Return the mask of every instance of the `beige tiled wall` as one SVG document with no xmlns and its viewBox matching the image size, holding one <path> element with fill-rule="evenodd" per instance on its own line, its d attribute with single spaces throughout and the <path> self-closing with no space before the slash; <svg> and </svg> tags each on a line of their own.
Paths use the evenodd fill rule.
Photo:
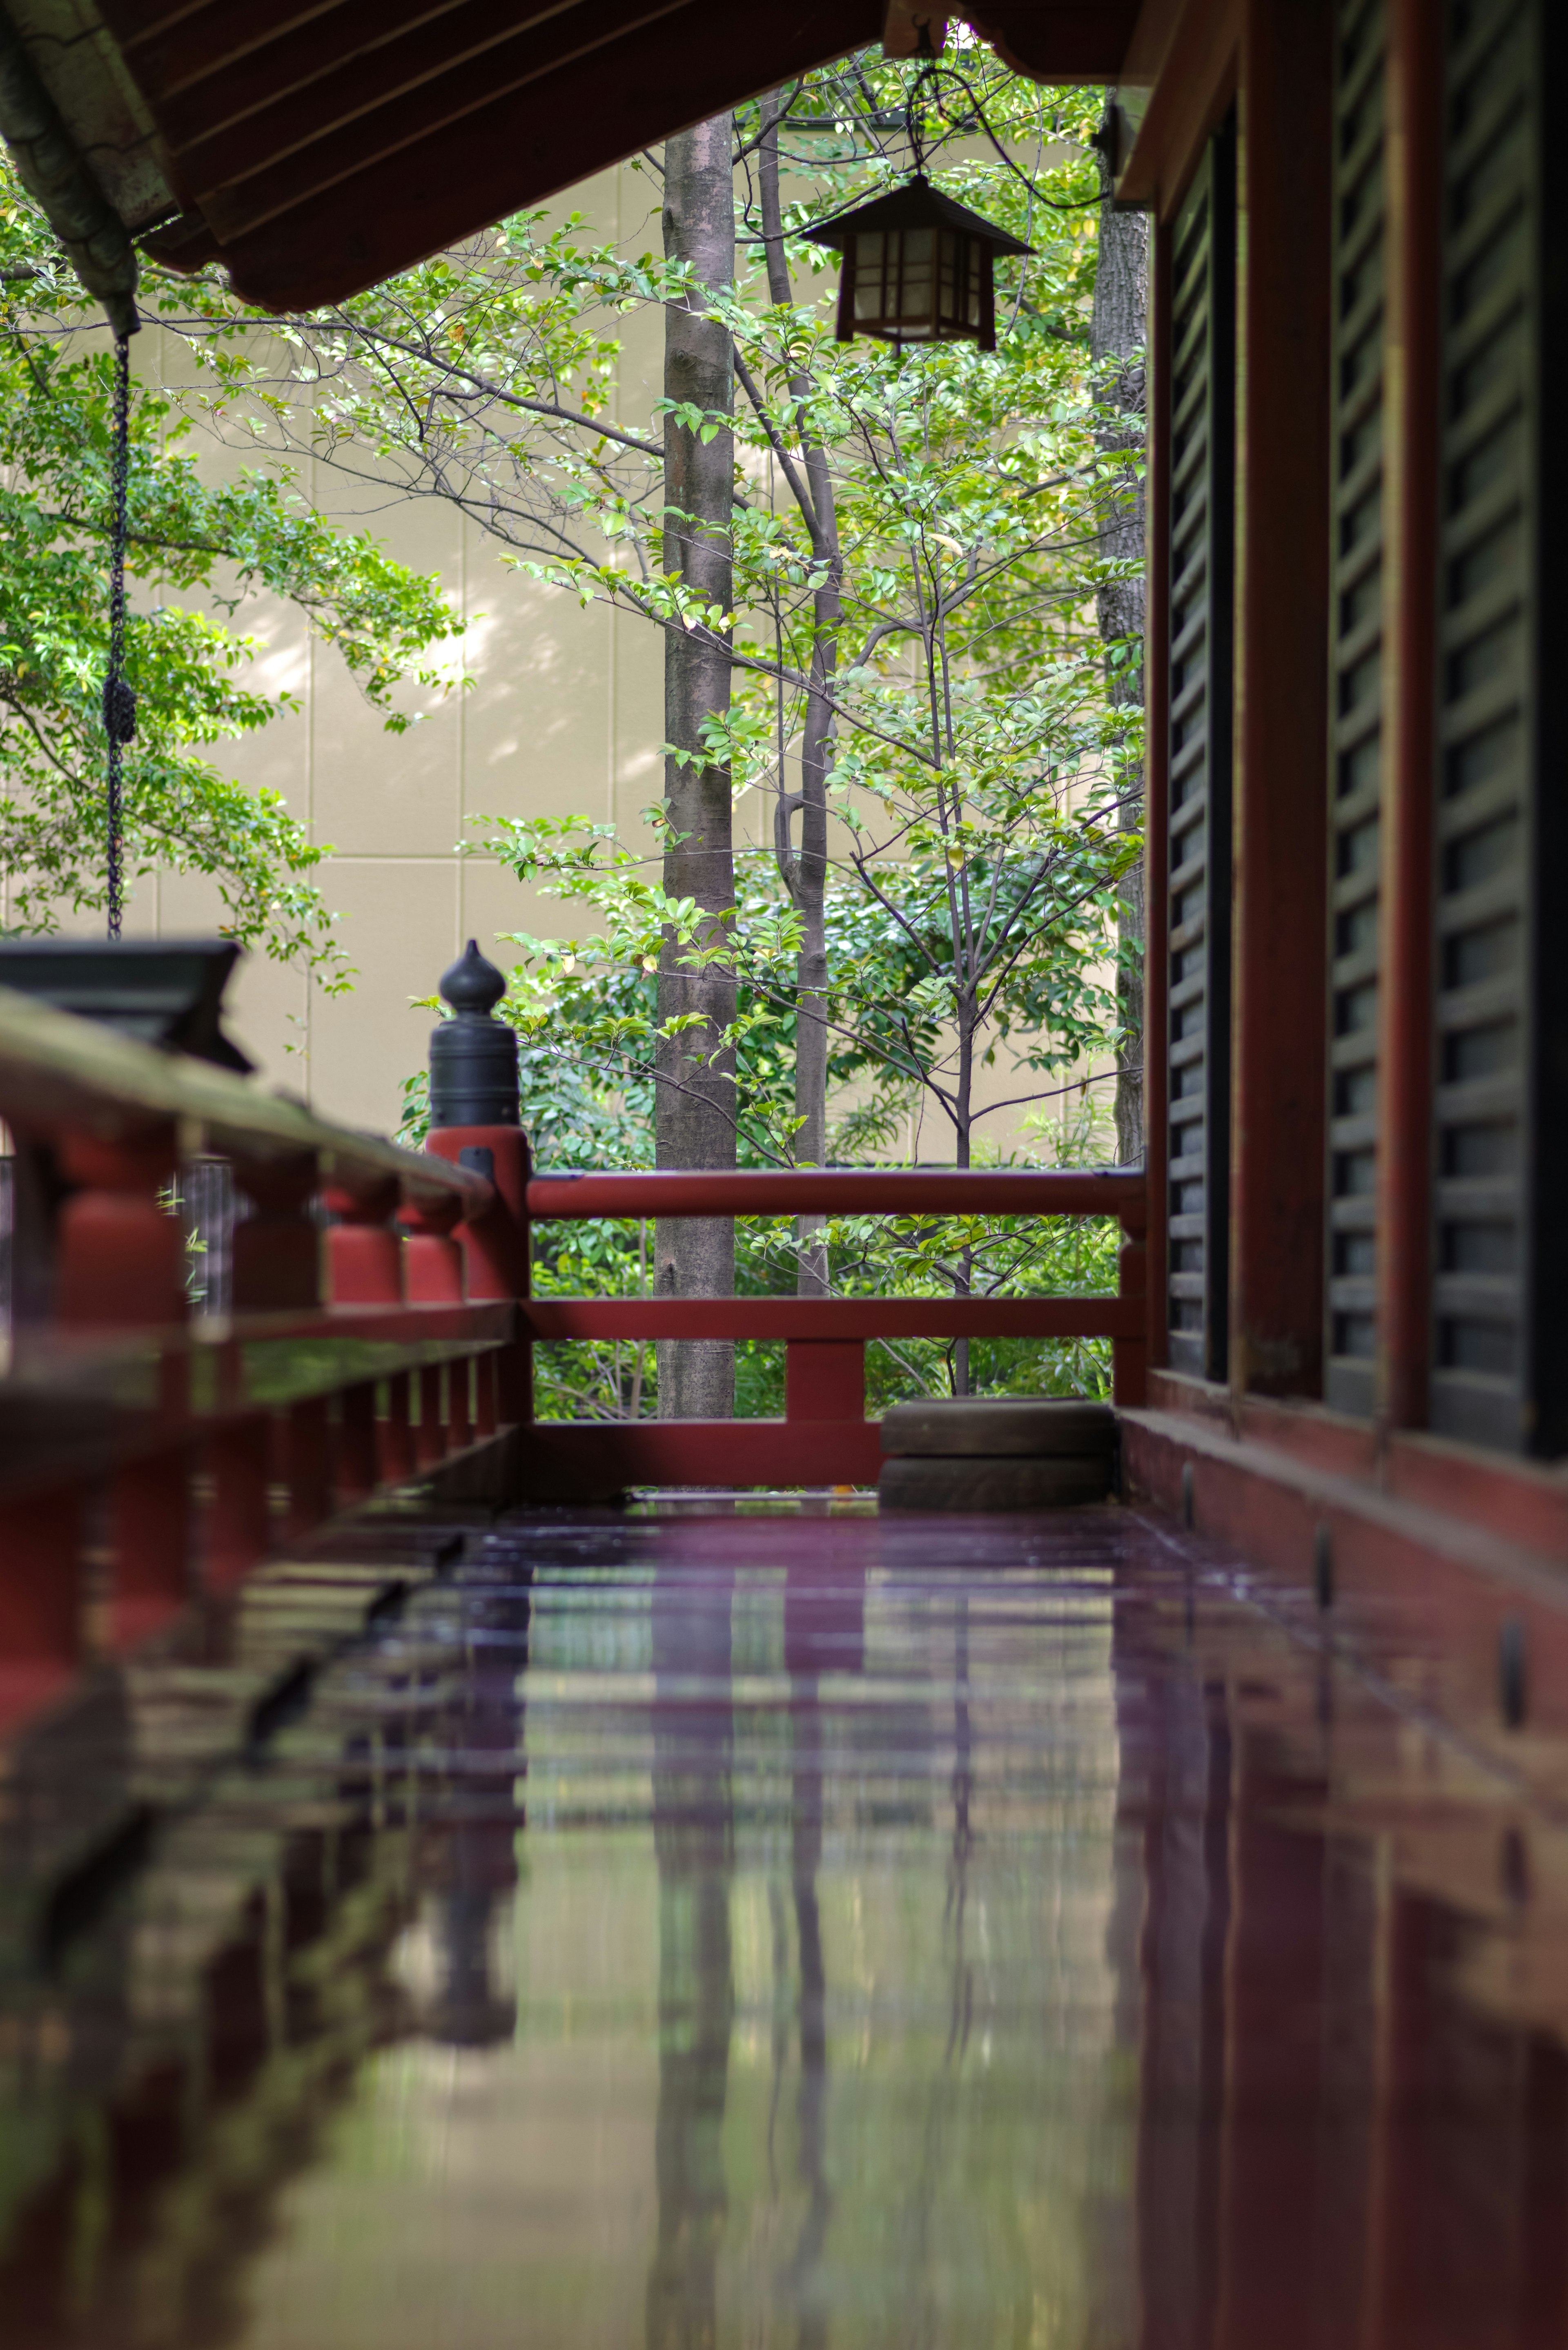
<svg viewBox="0 0 1568 2350">
<path fill-rule="evenodd" d="M 400 559 L 440 577 L 466 627 L 462 654 L 472 681 L 465 691 L 423 697 L 422 722 L 403 735 L 388 733 L 333 650 L 317 642 L 292 607 L 262 601 L 242 606 L 238 623 L 258 639 L 257 681 L 293 689 L 303 707 L 247 741 L 217 745 L 213 755 L 248 785 L 275 786 L 316 840 L 332 845 L 318 877 L 357 974 L 351 993 L 329 998 L 298 973 L 253 954 L 232 986 L 232 1027 L 269 1082 L 306 1097 L 329 1117 L 385 1132 L 397 1125 L 403 1079 L 422 1065 L 431 1014 L 413 1008 L 471 936 L 504 962 L 496 934 L 524 929 L 552 935 L 582 928 L 580 918 L 524 889 L 491 858 L 457 853 L 475 816 L 580 812 L 629 827 L 662 790 L 662 641 L 654 628 L 541 586 L 503 563 L 500 545 L 441 501 L 384 501 L 313 463 L 306 486 L 321 510 L 379 534 Z M 587 182 L 560 207 L 588 215 L 588 235 L 612 235 L 637 251 L 659 247 L 649 178 L 626 167 Z M 213 887 L 196 877 L 164 876 L 139 884 L 126 923 L 130 931 L 192 934 L 214 928 L 219 905 Z M 630 319 L 618 397 L 621 414 L 643 417 L 658 391 L 661 357 L 658 317 Z M 151 375 L 181 365 L 179 347 L 151 329 L 132 344 L 137 369 Z M 951 1138 L 940 1114 L 922 1122 L 920 1155 L 949 1156 Z M 767 814 L 752 795 L 738 809 L 737 835 L 766 838 Z M 984 1091 L 997 1100 L 1029 1089 L 1006 1066 L 986 1075 Z M 202 462 L 216 473 L 255 456 L 201 442 Z M 999 1116 L 994 1139 L 1008 1146 L 1012 1122 Z"/>
</svg>

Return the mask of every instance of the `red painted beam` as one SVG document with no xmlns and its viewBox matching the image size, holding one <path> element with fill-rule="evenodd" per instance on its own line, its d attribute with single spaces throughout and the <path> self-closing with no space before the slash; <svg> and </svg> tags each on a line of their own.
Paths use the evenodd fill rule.
<svg viewBox="0 0 1568 2350">
<path fill-rule="evenodd" d="M 828 1213 L 1110 1215 L 1140 1227 L 1147 1215 L 1147 1187 L 1144 1173 L 1039 1170 L 859 1169 L 846 1170 L 748 1170 L 719 1173 L 536 1174 L 526 1186 L 527 1213 L 536 1219 Z"/>
<path fill-rule="evenodd" d="M 519 1308 L 535 1340 L 545 1342 L 581 1338 L 650 1340 L 707 1337 L 735 1340 L 840 1341 L 890 1337 L 1132 1337 L 1143 1335 L 1144 1301 L 1105 1296 L 1000 1300 L 981 1298 L 840 1299 L 744 1296 L 734 1298 L 639 1300 L 529 1299 Z"/>
</svg>

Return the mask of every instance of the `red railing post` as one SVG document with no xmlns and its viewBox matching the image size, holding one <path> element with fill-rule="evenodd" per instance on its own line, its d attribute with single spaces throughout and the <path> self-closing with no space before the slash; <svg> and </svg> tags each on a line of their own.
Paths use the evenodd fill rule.
<svg viewBox="0 0 1568 2350">
<path fill-rule="evenodd" d="M 375 1490 L 379 1473 L 376 1413 L 376 1389 L 373 1382 L 362 1381 L 346 1388 L 341 1395 L 337 1449 L 336 1481 L 338 1496 L 345 1501 L 366 1500 Z"/>
<path fill-rule="evenodd" d="M 405 1295 L 410 1304 L 462 1304 L 465 1297 L 464 1255 L 454 1231 L 462 1217 L 462 1202 L 454 1196 L 435 1201 L 406 1202 L 400 1214 L 408 1232 L 404 1242 Z"/>
<path fill-rule="evenodd" d="M 67 1132 L 56 1147 L 62 1173 L 78 1188 L 60 1208 L 57 1227 L 57 1318 L 64 1325 L 80 1327 L 163 1327 L 183 1322 L 187 1315 L 185 1242 L 182 1224 L 161 1204 L 160 1196 L 174 1178 L 178 1161 L 174 1122 L 159 1120 L 140 1133 L 107 1140 L 81 1131 Z"/>
<path fill-rule="evenodd" d="M 508 1125 L 432 1129 L 426 1149 L 487 1177 L 493 1186 L 493 1201 L 480 1217 L 457 1228 L 465 1260 L 467 1297 L 471 1303 L 523 1300 L 529 1295 L 529 1239 L 527 1191 L 531 1170 L 528 1142 L 521 1128 Z M 497 1415 L 501 1425 L 524 1424 L 533 1418 L 531 1344 L 522 1336 L 497 1351 Z"/>
<path fill-rule="evenodd" d="M 223 1589 L 241 1578 L 270 1548 L 270 1509 L 272 1425 L 269 1416 L 258 1413 L 220 1427 L 209 1439 L 205 1450 L 205 1466 L 213 1485 L 205 1532 L 205 1578 L 212 1588 Z"/>
<path fill-rule="evenodd" d="M 192 1449 L 188 1442 L 119 1468 L 114 1477 L 111 1500 L 114 1559 L 111 1599 L 112 1638 L 117 1648 L 135 1640 L 180 1607 L 190 1595 L 191 1498 Z"/>
<path fill-rule="evenodd" d="M 413 1477 L 417 1464 L 410 1402 L 414 1374 L 400 1371 L 388 1380 L 388 1415 L 378 1425 L 379 1468 L 382 1480 L 389 1483 L 401 1483 Z"/>
<path fill-rule="evenodd" d="M 1113 1339 L 1113 1399 L 1118 1407 L 1131 1409 L 1143 1408 L 1147 1400 L 1149 1347 L 1147 1218 L 1147 1201 L 1124 1206 L 1121 1214 L 1122 1243 L 1118 1261 L 1118 1297 L 1141 1307 L 1139 1333 Z"/>
<path fill-rule="evenodd" d="M 339 1220 L 327 1232 L 328 1298 L 333 1306 L 397 1305 L 404 1301 L 401 1228 L 392 1222 L 399 1206 L 400 1184 L 391 1175 L 384 1182 L 350 1191 L 334 1183 L 325 1191 L 324 1204 Z"/>
<path fill-rule="evenodd" d="M 82 1583 L 79 1489 L 20 1495 L 0 1506 L 0 1719 L 46 1700 L 79 1663 L 82 1648 Z"/>
<path fill-rule="evenodd" d="M 785 1419 L 824 1422 L 865 1421 L 865 1342 L 860 1340 L 791 1340 L 785 1344 Z"/>
<path fill-rule="evenodd" d="M 270 1158 L 236 1158 L 234 1162 L 234 1182 L 253 1204 L 253 1215 L 235 1224 L 233 1240 L 233 1308 L 235 1313 L 309 1308 L 321 1302 L 320 1235 L 306 1212 L 317 1185 L 317 1158 L 311 1151 Z"/>
<path fill-rule="evenodd" d="M 423 1366 L 419 1374 L 420 1418 L 416 1437 L 416 1461 L 421 1471 L 437 1467 L 445 1457 L 448 1450 L 448 1434 L 443 1399 L 443 1368 L 438 1364 Z"/>
<path fill-rule="evenodd" d="M 286 1529 L 290 1539 L 297 1540 L 309 1534 L 330 1513 L 332 1503 L 332 1451 L 326 1395 L 304 1398 L 288 1407 L 286 1421 L 285 1455 L 287 1490 Z"/>
</svg>

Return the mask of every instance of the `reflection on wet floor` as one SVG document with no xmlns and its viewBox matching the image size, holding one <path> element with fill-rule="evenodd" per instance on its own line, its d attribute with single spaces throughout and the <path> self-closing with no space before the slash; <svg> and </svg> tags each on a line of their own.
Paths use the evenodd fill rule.
<svg viewBox="0 0 1568 2350">
<path fill-rule="evenodd" d="M 0 2340 L 17 2350 L 590 2350 L 590 2345 L 1070 2350 L 1531 2350 L 1568 2334 L 1568 1981 L 1563 1970 L 1563 1832 L 1521 1811 L 1517 1791 L 1257 1608 L 1154 1525 L 1111 1508 L 1033 1522 L 685 1517 L 504 1523 L 321 1676 L 308 1707 L 156 1828 L 136 1863 L 39 1949 L 14 1936 L 0 1991 Z"/>
</svg>

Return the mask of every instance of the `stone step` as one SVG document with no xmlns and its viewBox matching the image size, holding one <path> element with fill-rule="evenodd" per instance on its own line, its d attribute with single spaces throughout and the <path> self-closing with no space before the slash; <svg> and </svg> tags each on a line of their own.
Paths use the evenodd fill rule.
<svg viewBox="0 0 1568 2350">
<path fill-rule="evenodd" d="M 1093 1456 L 896 1458 L 885 1461 L 877 1485 L 880 1513 L 992 1513 L 1043 1511 L 1105 1501 L 1110 1494 L 1113 1472 L 1111 1458 L 1104 1453 Z"/>
<path fill-rule="evenodd" d="M 966 1459 L 1111 1458 L 1116 1441 L 1116 1415 L 1108 1404 L 1080 1399 L 1004 1398 L 934 1399 L 896 1404 L 888 1410 L 881 1424 L 884 1455 L 892 1458 Z"/>
</svg>

